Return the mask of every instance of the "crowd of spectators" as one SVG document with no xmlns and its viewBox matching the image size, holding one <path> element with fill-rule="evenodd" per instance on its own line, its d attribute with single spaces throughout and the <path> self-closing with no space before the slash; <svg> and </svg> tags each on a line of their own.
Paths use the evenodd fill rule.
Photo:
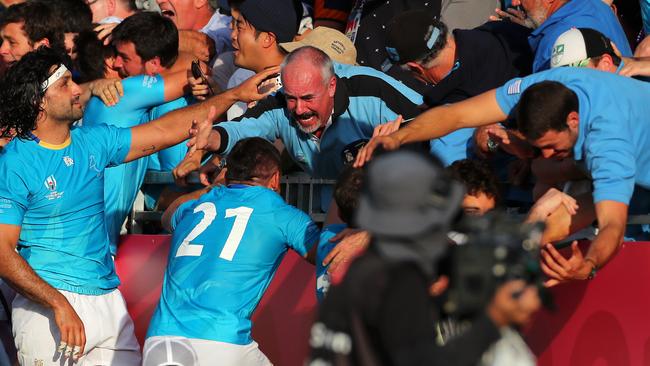
<svg viewBox="0 0 650 366">
<path fill-rule="evenodd" d="M 314 265 L 319 314 L 311 330 L 309 365 L 474 365 L 489 358 L 500 359 L 498 342 L 514 338 L 540 307 L 540 290 L 572 281 L 592 280 L 615 255 L 623 240 L 648 240 L 650 225 L 627 226 L 628 215 L 650 215 L 650 125 L 645 126 L 650 112 L 650 2 L 593 0 L 346 0 L 32 0 L 0 2 L 0 305 L 0 364 L 180 365 L 271 365 L 251 335 L 251 316 L 289 248 Z M 511 279 L 500 281 L 466 328 L 444 306 L 457 271 L 453 251 L 471 239 L 467 223 L 488 220 L 497 212 L 519 219 L 524 229 L 543 222 L 537 249 L 540 283 Z M 143 196 L 147 209 L 162 213 L 162 221 L 146 226 L 151 232 L 172 234 L 162 293 L 142 350 L 135 339 L 132 322 L 121 295 L 114 260 L 138 195 Z M 309 215 L 284 202 L 279 194 L 283 174 L 299 171 L 337 184 L 319 187 L 312 198 L 327 219 L 317 225 Z M 146 174 L 151 171 L 172 173 L 176 184 L 144 184 Z M 531 352 L 521 352 L 516 364 L 535 364 Z M 573 239 L 592 240 L 584 252 Z"/>
</svg>

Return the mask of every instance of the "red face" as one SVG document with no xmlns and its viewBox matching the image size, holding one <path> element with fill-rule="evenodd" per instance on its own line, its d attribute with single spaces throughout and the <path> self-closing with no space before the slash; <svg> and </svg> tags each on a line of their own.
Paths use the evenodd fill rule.
<svg viewBox="0 0 650 366">
<path fill-rule="evenodd" d="M 163 15 L 171 19 L 179 30 L 196 30 L 194 28 L 196 24 L 198 16 L 198 10 L 194 5 L 192 0 L 156 0 L 159 6 Z"/>
<path fill-rule="evenodd" d="M 131 42 L 121 42 L 116 45 L 117 52 L 117 56 L 114 63 L 114 68 L 117 69 L 121 77 L 126 77 L 145 74 L 145 63 L 137 53 L 134 44 Z"/>
<path fill-rule="evenodd" d="M 336 87 L 336 78 L 333 76 L 327 80 L 323 80 L 323 76 L 320 69 L 304 62 L 296 62 L 285 67 L 283 71 L 282 78 L 287 105 L 289 111 L 301 130 L 306 133 L 312 133 L 325 126 L 332 113 L 334 101 L 334 95 Z"/>
<path fill-rule="evenodd" d="M 573 148 L 577 140 L 577 132 L 569 128 L 569 129 L 562 131 L 549 130 L 537 140 L 531 142 L 532 145 L 540 149 L 543 157 L 548 159 L 551 158 L 558 160 L 560 160 L 571 157 L 573 154 Z"/>
</svg>

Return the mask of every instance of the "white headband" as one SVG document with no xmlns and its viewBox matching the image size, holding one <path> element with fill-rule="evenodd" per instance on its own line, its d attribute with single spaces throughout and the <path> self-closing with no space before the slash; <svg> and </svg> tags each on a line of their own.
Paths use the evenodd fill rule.
<svg viewBox="0 0 650 366">
<path fill-rule="evenodd" d="M 44 92 L 52 85 L 57 81 L 68 71 L 67 67 L 63 64 L 61 64 L 53 74 L 49 76 L 47 80 L 46 80 L 41 84 L 41 88 L 43 92 Z"/>
</svg>

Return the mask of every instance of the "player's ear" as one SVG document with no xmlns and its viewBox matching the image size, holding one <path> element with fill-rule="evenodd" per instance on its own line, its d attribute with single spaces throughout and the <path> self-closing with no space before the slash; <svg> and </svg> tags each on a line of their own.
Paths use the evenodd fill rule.
<svg viewBox="0 0 650 366">
<path fill-rule="evenodd" d="M 273 174 L 269 180 L 268 187 L 276 192 L 280 193 L 280 172 L 278 168 Z"/>
</svg>

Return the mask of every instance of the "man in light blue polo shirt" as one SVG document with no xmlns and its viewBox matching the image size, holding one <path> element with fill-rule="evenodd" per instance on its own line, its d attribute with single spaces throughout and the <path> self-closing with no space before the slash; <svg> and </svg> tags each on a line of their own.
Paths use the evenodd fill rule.
<svg viewBox="0 0 650 366">
<path fill-rule="evenodd" d="M 394 150 L 404 143 L 429 140 L 461 128 L 476 127 L 502 121 L 517 108 L 518 128 L 531 144 L 539 148 L 545 158 L 562 159 L 572 157 L 592 176 L 594 188 L 594 199 L 599 232 L 584 257 L 574 243 L 571 258 L 565 259 L 550 245 L 544 247 L 542 268 L 550 278 L 546 285 L 553 285 L 567 280 L 591 278 L 615 253 L 622 240 L 625 229 L 629 205 L 636 186 L 650 189 L 650 102 L 650 85 L 644 82 L 596 70 L 569 68 L 558 68 L 522 78 L 513 79 L 501 87 L 460 103 L 443 108 L 435 108 L 424 113 L 409 125 L 388 136 L 382 136 L 371 140 L 359 154 L 356 165 L 364 164 L 378 145 Z"/>
<path fill-rule="evenodd" d="M 280 137 L 290 155 L 302 169 L 315 177 L 335 179 L 342 170 L 346 163 L 351 162 L 359 148 L 371 137 L 375 126 L 396 119 L 399 113 L 406 119 L 419 115 L 418 105 L 422 102 L 421 96 L 399 83 L 389 84 L 389 80 L 372 75 L 378 71 L 365 72 L 365 68 L 349 68 L 335 74 L 331 60 L 324 52 L 312 47 L 304 47 L 290 53 L 283 64 L 282 74 L 284 90 L 266 99 L 248 111 L 240 121 L 225 122 L 218 124 L 212 132 L 206 150 L 227 155 L 237 141 L 249 137 L 264 137 L 271 142 Z"/>
<path fill-rule="evenodd" d="M 632 57 L 632 52 L 624 32 L 613 11 L 601 0 L 560 0 L 556 1 L 546 0 L 537 1 L 525 0 L 513 0 L 513 6 L 522 5 L 528 16 L 537 27 L 529 37 L 529 43 L 535 54 L 533 66 L 533 71 L 536 72 L 550 68 L 551 53 L 556 39 L 564 32 L 574 27 L 582 27 L 595 29 L 601 32 L 614 42 L 624 57 Z"/>
</svg>

